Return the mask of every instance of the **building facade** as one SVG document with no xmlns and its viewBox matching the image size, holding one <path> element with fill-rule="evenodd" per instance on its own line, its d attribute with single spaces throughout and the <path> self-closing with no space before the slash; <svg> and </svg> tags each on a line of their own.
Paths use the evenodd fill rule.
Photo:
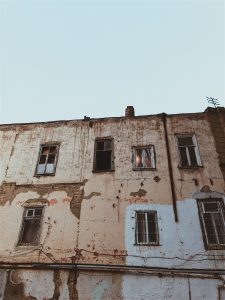
<svg viewBox="0 0 225 300">
<path fill-rule="evenodd" d="M 225 108 L 207 108 L 205 112 L 199 113 L 168 115 L 164 113 L 156 115 L 135 116 L 133 107 L 127 107 L 125 117 L 94 119 L 86 117 L 82 120 L 60 121 L 41 123 L 0 125 L 0 150 L 0 225 L 0 300 L 95 300 L 99 299 L 130 300 L 162 299 L 193 300 L 201 299 L 220 300 L 225 298 Z"/>
</svg>

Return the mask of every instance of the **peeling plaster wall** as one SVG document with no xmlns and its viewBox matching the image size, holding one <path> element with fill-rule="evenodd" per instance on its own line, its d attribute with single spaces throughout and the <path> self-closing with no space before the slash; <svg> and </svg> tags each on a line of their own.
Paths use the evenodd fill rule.
<svg viewBox="0 0 225 300">
<path fill-rule="evenodd" d="M 178 214 L 178 223 L 174 223 L 174 217 L 164 129 L 161 115 L 132 118 L 113 118 L 85 121 L 68 121 L 19 125 L 0 125 L 0 261 L 10 262 L 63 263 L 117 264 L 164 267 L 221 269 L 225 267 L 224 250 L 214 250 L 206 251 L 204 247 L 196 202 L 196 198 L 204 186 L 224 199 L 225 185 L 220 167 L 215 142 L 207 116 L 203 113 L 195 114 L 175 115 L 166 117 Z M 63 271 L 59 273 L 51 271 L 23 271 L 14 272 L 22 283 L 19 287 L 19 293 L 23 293 L 22 300 L 42 300 L 113 299 L 111 295 L 116 295 L 114 299 L 149 299 L 153 290 L 155 299 L 169 298 L 180 299 L 182 289 L 190 297 L 188 286 L 195 291 L 190 299 L 202 299 L 214 300 L 206 295 L 211 295 L 207 290 L 211 283 L 212 291 L 217 291 L 216 279 L 208 284 L 208 279 L 203 280 L 191 279 L 187 285 L 187 278 L 160 278 L 156 276 L 107 274 L 82 274 L 76 275 L 72 272 Z M 134 214 L 136 209 L 157 209 L 160 245 L 152 247 L 134 246 L 135 221 Z M 24 207 L 41 202 L 44 208 L 39 245 L 33 246 L 17 246 L 21 226 Z M 175 135 L 180 133 L 195 133 L 203 167 L 195 169 L 179 169 L 179 156 Z M 93 173 L 94 144 L 95 138 L 111 136 L 114 140 L 114 157 L 115 171 L 107 173 Z M 58 142 L 60 146 L 55 176 L 34 176 L 41 143 Z M 132 171 L 132 147 L 149 145 L 154 144 L 156 155 L 156 170 Z M 35 282 L 37 278 L 45 288 L 41 292 L 35 288 Z M 3 286 L 9 275 L 0 272 Z M 135 289 L 135 281 L 141 284 Z M 201 285 L 201 291 L 194 287 Z"/>
<path fill-rule="evenodd" d="M 214 269 L 225 269 L 225 250 L 214 250 L 206 251 L 204 247 L 202 233 L 198 213 L 197 203 L 195 199 L 186 199 L 183 201 L 179 201 L 178 204 L 179 223 L 175 223 L 173 217 L 173 209 L 171 205 L 149 204 L 138 204 L 130 205 L 126 211 L 125 242 L 127 255 L 126 262 L 127 265 L 157 267 L 179 268 Z M 156 210 L 157 212 L 159 237 L 159 246 L 147 246 L 135 245 L 135 211 L 139 210 Z"/>
<path fill-rule="evenodd" d="M 223 290 L 219 291 L 222 283 L 221 279 L 217 278 L 199 278 L 155 275 L 151 274 L 147 275 L 143 274 L 124 275 L 115 273 L 91 272 L 77 272 L 76 279 L 71 281 L 71 271 L 45 271 L 12 270 L 7 273 L 7 279 L 4 283 L 0 281 L 0 287 L 3 292 L 1 300 L 110 300 L 159 300 L 163 299 L 186 300 L 198 300 L 202 299 L 209 300 L 224 300 L 223 295 Z M 219 299 L 219 292 L 221 296 Z"/>
</svg>

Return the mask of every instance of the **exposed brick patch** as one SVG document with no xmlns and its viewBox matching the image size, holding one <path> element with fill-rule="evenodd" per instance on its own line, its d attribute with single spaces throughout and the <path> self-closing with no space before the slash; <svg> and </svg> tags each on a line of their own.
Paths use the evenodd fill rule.
<svg viewBox="0 0 225 300">
<path fill-rule="evenodd" d="M 71 198 L 70 205 L 71 212 L 78 218 L 80 217 L 81 202 L 82 202 L 84 193 L 83 188 L 84 182 L 78 183 L 68 183 L 46 184 L 37 184 L 17 185 L 14 181 L 9 183 L 3 183 L 0 187 L 0 206 L 3 205 L 7 202 L 11 203 L 17 194 L 24 193 L 31 191 L 36 192 L 39 194 L 40 199 L 46 194 L 57 191 L 64 191 L 67 193 L 67 197 Z M 49 204 L 53 204 L 52 202 Z"/>
</svg>

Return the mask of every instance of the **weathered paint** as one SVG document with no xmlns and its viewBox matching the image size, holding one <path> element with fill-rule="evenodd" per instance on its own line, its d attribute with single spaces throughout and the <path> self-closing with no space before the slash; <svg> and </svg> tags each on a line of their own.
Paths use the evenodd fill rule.
<svg viewBox="0 0 225 300">
<path fill-rule="evenodd" d="M 218 146 L 218 135 L 215 140 L 218 129 L 214 130 L 207 113 L 172 115 L 167 116 L 168 139 L 171 156 L 171 163 L 179 222 L 175 223 L 172 203 L 171 184 L 164 130 L 161 115 L 126 118 L 112 118 L 84 121 L 65 121 L 18 125 L 0 125 L 0 221 L 0 261 L 11 263 L 17 262 L 46 263 L 81 263 L 115 265 L 131 265 L 163 267 L 190 268 L 209 269 L 224 269 L 224 250 L 205 250 L 203 242 L 196 199 L 217 196 L 224 199 L 225 186 L 221 166 L 223 151 Z M 69 300 L 92 299 L 145 299 L 180 298 L 181 293 L 192 299 L 206 299 L 211 294 L 207 291 L 208 285 L 217 296 L 217 285 L 223 286 L 223 281 L 218 279 L 192 279 L 187 276 L 176 278 L 133 274 L 129 275 L 113 273 L 102 274 L 97 272 L 88 273 L 60 270 L 55 271 L 19 270 L 12 271 L 18 280 L 18 292 L 21 299 Z M 156 209 L 158 214 L 159 236 L 160 246 L 134 246 L 134 213 L 136 209 Z M 24 207 L 38 205 L 44 206 L 40 240 L 38 245 L 17 246 L 19 237 Z M 179 167 L 179 155 L 175 133 L 195 133 L 203 166 L 195 169 L 184 169 Z M 94 146 L 95 138 L 109 136 L 114 138 L 114 156 L 115 171 L 103 173 L 93 172 Z M 55 142 L 59 143 L 59 153 L 55 176 L 35 176 L 35 170 L 41 143 Z M 156 170 L 132 170 L 132 147 L 150 145 L 154 145 L 156 154 Z M 0 294 L 5 290 L 5 299 L 12 297 L 12 288 L 8 273 L 1 271 L 2 281 L 0 288 Z M 38 289 L 35 285 L 38 280 L 43 288 Z M 197 289 L 198 283 L 201 288 Z"/>
<path fill-rule="evenodd" d="M 196 199 L 187 199 L 178 202 L 178 213 L 180 217 L 179 223 L 175 223 L 173 219 L 173 210 L 172 205 L 150 204 L 134 204 L 129 206 L 126 211 L 125 239 L 127 256 L 126 261 L 126 265 L 137 265 L 155 267 L 181 268 L 212 269 L 225 269 L 225 250 L 214 250 L 206 251 L 204 247 L 201 228 L 199 219 Z M 156 210 L 158 219 L 159 245 L 155 246 L 143 246 L 135 244 L 135 211 L 139 210 Z M 199 199 L 201 194 L 200 192 L 197 195 Z M 205 198 L 205 193 L 201 196 Z"/>
</svg>

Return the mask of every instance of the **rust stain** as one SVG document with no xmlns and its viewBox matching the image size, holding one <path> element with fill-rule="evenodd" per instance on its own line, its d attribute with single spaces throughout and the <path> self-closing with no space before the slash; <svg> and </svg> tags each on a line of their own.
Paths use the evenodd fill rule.
<svg viewBox="0 0 225 300">
<path fill-rule="evenodd" d="M 79 300 L 78 292 L 76 287 L 78 275 L 76 270 L 70 270 L 69 272 L 68 279 L 67 283 L 69 292 L 69 300 Z"/>
<path fill-rule="evenodd" d="M 55 287 L 54 286 L 54 291 L 53 296 L 48 300 L 59 300 L 60 294 L 60 287 L 62 284 L 62 282 L 60 276 L 60 270 L 54 270 L 53 280 Z"/>
<path fill-rule="evenodd" d="M 144 189 L 140 189 L 136 192 L 132 192 L 131 191 L 130 196 L 137 197 L 144 197 L 147 193 Z"/>
<path fill-rule="evenodd" d="M 87 196 L 84 197 L 84 199 L 89 199 L 95 196 L 99 196 L 102 194 L 99 192 L 93 192 Z"/>
</svg>

